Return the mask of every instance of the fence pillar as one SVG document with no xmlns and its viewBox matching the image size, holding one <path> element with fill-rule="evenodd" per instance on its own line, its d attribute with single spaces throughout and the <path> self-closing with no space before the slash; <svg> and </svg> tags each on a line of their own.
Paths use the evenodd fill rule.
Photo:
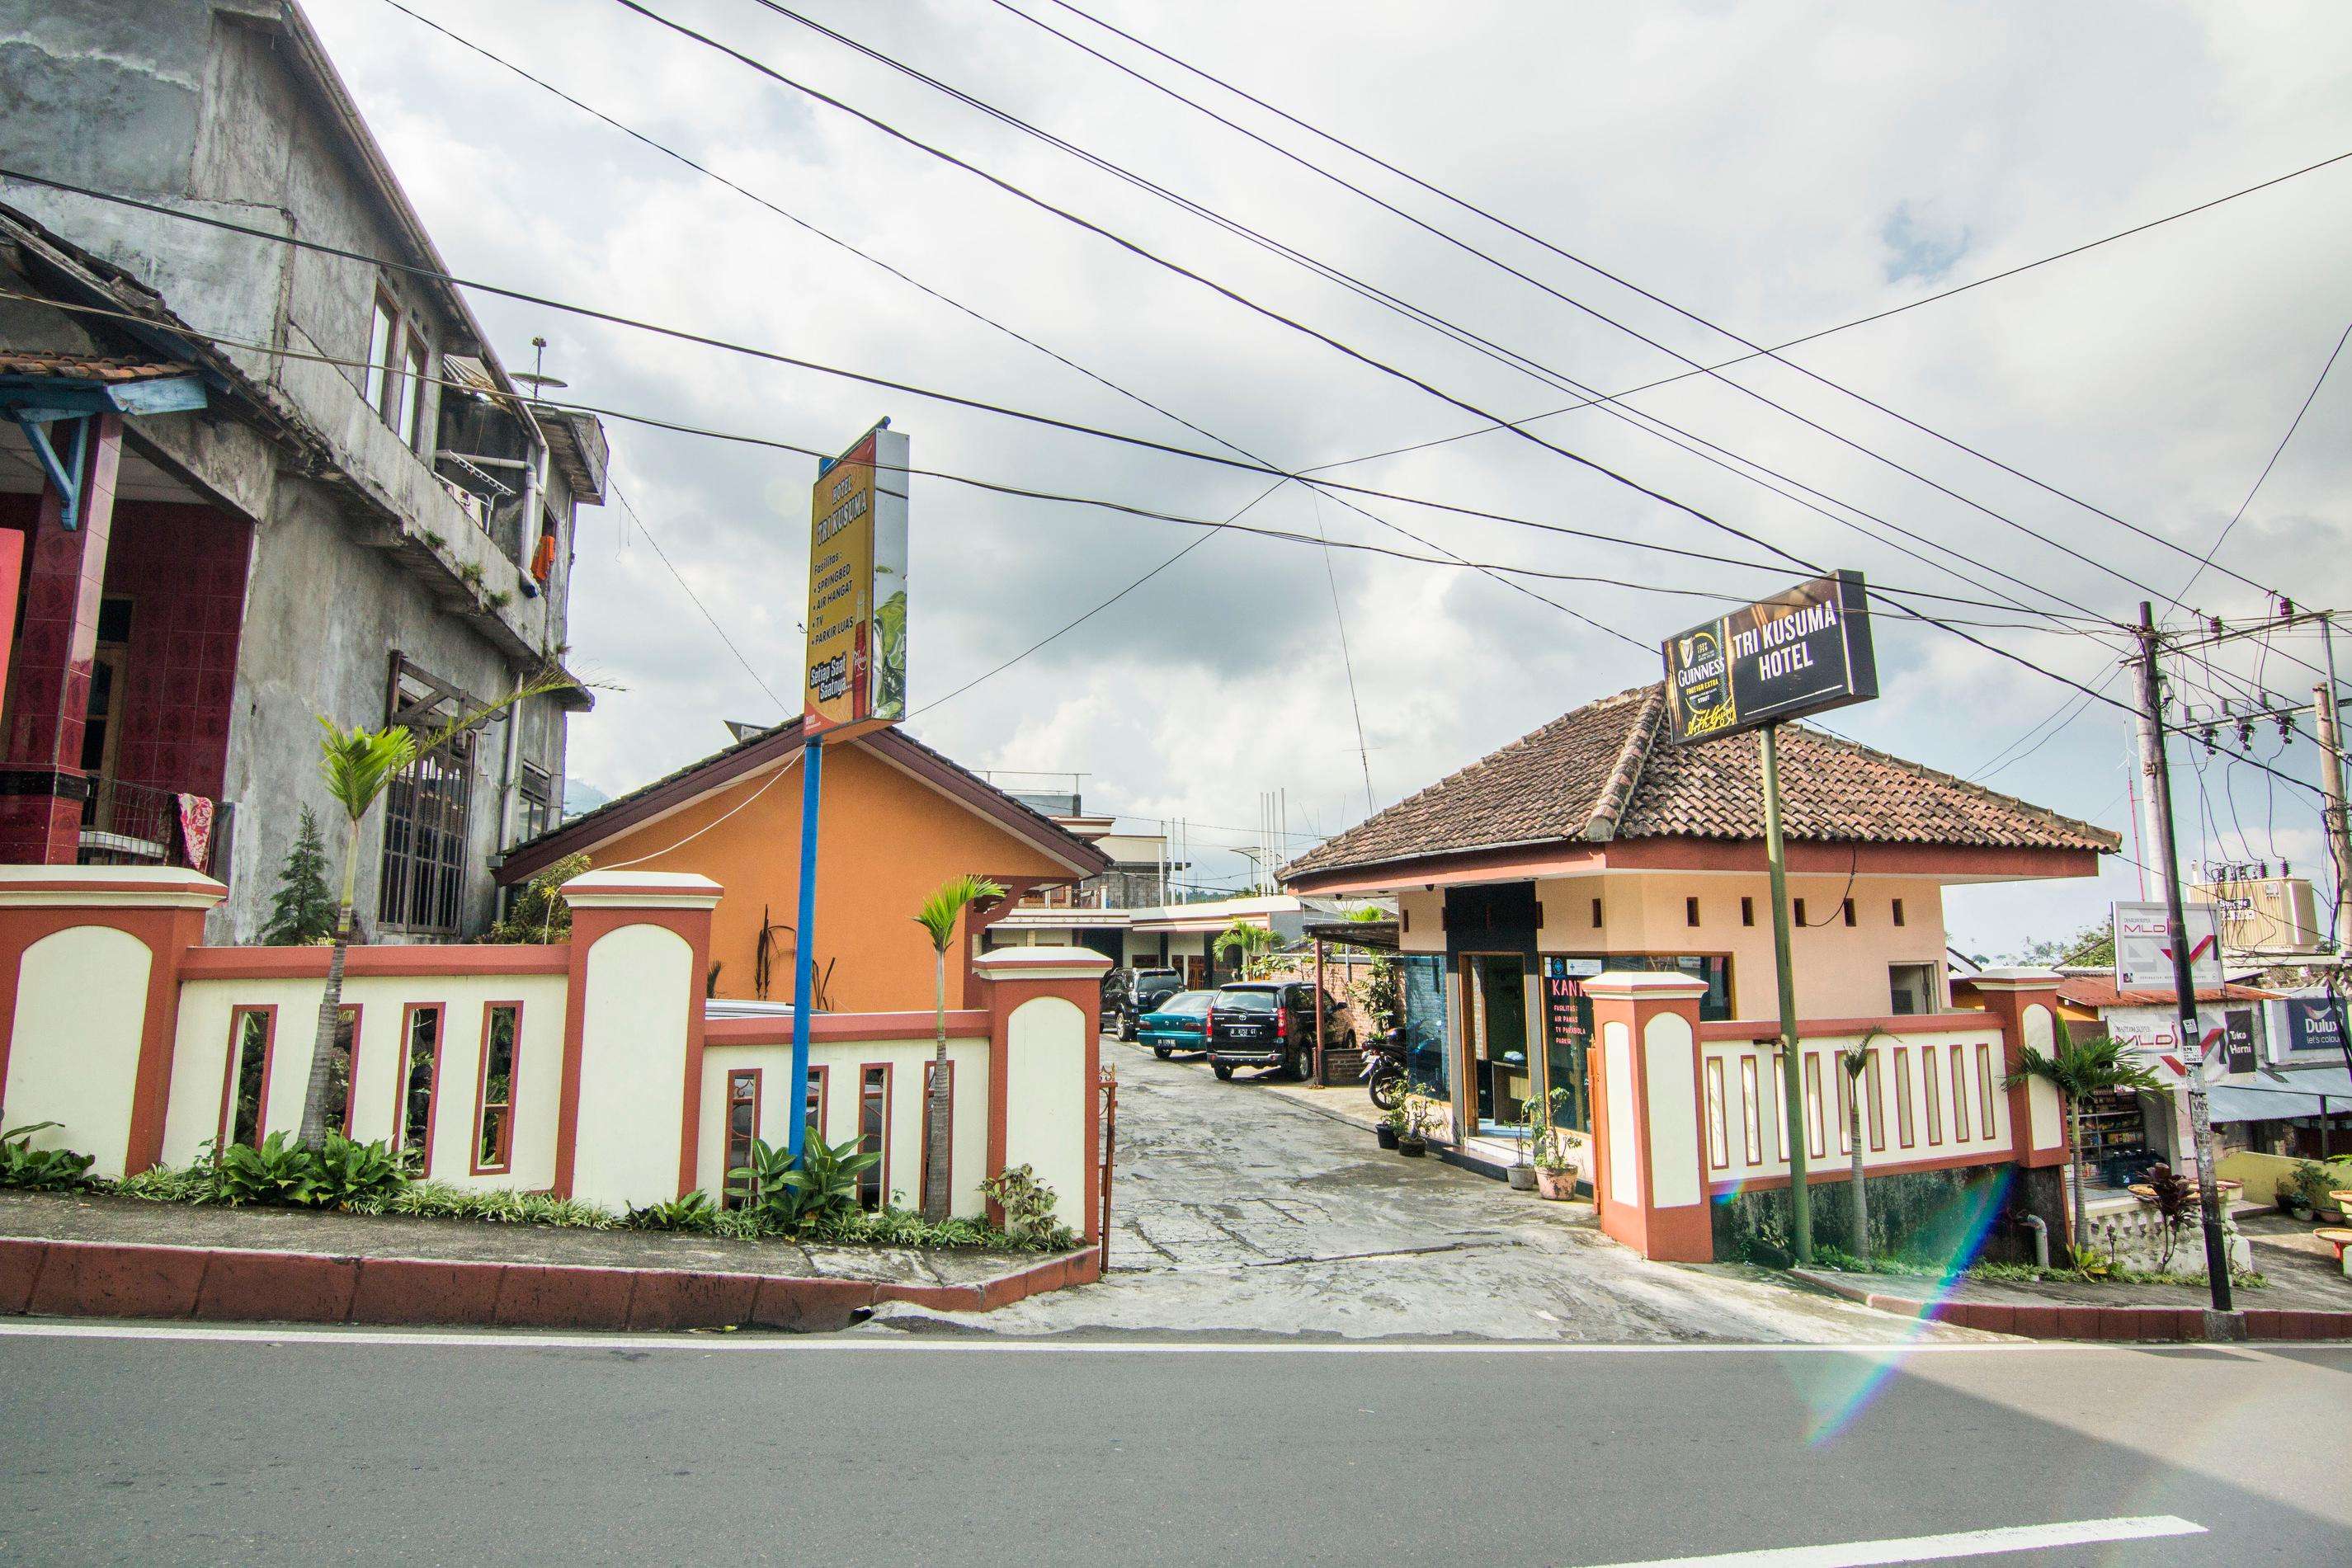
<svg viewBox="0 0 2352 1568">
<path fill-rule="evenodd" d="M 179 977 L 183 956 L 201 940 L 205 915 L 226 896 L 225 885 L 200 873 L 175 868 L 0 864 L 0 1124 L 11 1127 L 52 1120 L 62 1124 L 35 1135 L 35 1147 L 71 1149 L 95 1156 L 94 1174 L 115 1178 L 146 1169 L 161 1159 L 177 1029 Z"/>
<path fill-rule="evenodd" d="M 1056 1217 L 1091 1242 L 1100 1239 L 1099 1016 L 1102 980 L 1110 960 L 1091 949 L 1066 946 L 994 948 L 972 960 L 991 1017 L 987 1176 L 1024 1164 L 1057 1196 Z M 1003 1216 L 992 1202 L 991 1218 L 1001 1223 Z"/>
<path fill-rule="evenodd" d="M 573 912 L 554 1183 L 556 1194 L 614 1207 L 666 1201 L 693 1188 L 698 1149 L 706 982 L 712 911 L 722 891 L 719 883 L 696 874 L 591 870 L 561 890 Z"/>
<path fill-rule="evenodd" d="M 1988 1014 L 1999 1022 L 2002 1034 L 2003 1077 L 2020 1071 L 2022 1051 L 2031 1048 L 2049 1056 L 2056 1051 L 2059 975 L 2041 968 L 1997 967 L 1984 970 L 1972 978 Z M 2067 1123 L 2057 1093 L 2046 1081 L 2035 1077 L 2006 1089 L 2012 1157 L 2018 1166 L 2032 1168 L 2063 1166 L 2070 1159 Z"/>
<path fill-rule="evenodd" d="M 1594 1158 L 1591 1183 L 1603 1231 L 1654 1260 L 1695 1262 L 1713 1260 L 1712 1228 L 1706 1178 L 1705 1119 L 1697 1022 L 1705 982 L 1681 974 L 1608 972 L 1583 982 L 1592 1004 L 1594 1031 L 1591 1067 Z"/>
</svg>

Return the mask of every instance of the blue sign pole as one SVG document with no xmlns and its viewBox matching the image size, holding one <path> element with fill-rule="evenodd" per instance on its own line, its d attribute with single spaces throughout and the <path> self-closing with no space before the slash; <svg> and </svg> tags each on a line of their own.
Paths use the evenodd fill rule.
<svg viewBox="0 0 2352 1568">
<path fill-rule="evenodd" d="M 804 1147 L 814 966 L 813 936 L 814 918 L 823 744 L 821 737 L 809 733 L 804 740 L 802 760 L 804 778 L 801 816 L 802 835 L 796 925 L 794 929 L 794 998 L 790 1101 L 788 1108 L 789 1154 L 797 1163 Z"/>
</svg>

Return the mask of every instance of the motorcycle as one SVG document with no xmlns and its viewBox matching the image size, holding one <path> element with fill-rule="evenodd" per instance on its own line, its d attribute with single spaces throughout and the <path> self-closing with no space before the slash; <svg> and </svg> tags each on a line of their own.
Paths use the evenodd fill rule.
<svg viewBox="0 0 2352 1568">
<path fill-rule="evenodd" d="M 1406 1080 L 1404 1031 L 1401 1027 L 1393 1029 L 1366 1049 L 1359 1080 L 1365 1082 L 1374 1107 L 1385 1112 L 1396 1106 L 1404 1091 Z"/>
</svg>

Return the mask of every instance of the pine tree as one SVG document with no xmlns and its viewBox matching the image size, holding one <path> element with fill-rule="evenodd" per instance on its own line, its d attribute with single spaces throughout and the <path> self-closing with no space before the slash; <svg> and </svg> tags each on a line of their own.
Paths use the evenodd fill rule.
<svg viewBox="0 0 2352 1568">
<path fill-rule="evenodd" d="M 280 870 L 278 890 L 273 894 L 272 914 L 262 934 L 264 942 L 272 945 L 312 945 L 333 936 L 337 905 L 327 882 L 328 857 L 318 821 L 308 805 L 301 809 L 297 840 Z"/>
</svg>

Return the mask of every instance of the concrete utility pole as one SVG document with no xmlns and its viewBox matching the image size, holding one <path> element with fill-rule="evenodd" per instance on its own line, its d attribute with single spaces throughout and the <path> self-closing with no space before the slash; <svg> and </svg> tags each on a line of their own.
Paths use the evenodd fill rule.
<svg viewBox="0 0 2352 1568">
<path fill-rule="evenodd" d="M 2163 899 L 2163 877 L 2156 850 L 2159 841 L 2158 809 L 2153 788 L 2143 787 L 2133 792 L 2138 814 L 2140 854 L 2139 870 L 2142 900 L 2152 902 Z M 2152 781 L 2162 761 L 2161 714 L 2152 715 L 2144 704 L 2135 715 L 2139 778 Z"/>
<path fill-rule="evenodd" d="M 2346 939 L 2352 936 L 2352 814 L 2347 814 L 2341 754 L 2343 734 L 2337 701 L 2329 621 L 2323 619 L 2322 629 L 2326 680 L 2315 687 L 2316 733 L 2321 750 L 2321 777 L 2324 798 L 2325 833 L 2335 874 L 2335 900 L 2329 929 L 2337 943 L 2339 957 Z"/>
<path fill-rule="evenodd" d="M 2149 792 L 2158 808 L 2154 821 L 2156 864 L 2160 872 L 2167 911 L 2168 940 L 2178 998 L 2179 1034 L 2190 1121 L 2192 1155 L 2200 1196 L 2201 1225 L 2212 1308 L 2217 1313 L 2233 1312 L 2232 1286 L 2210 1147 L 2210 1126 L 2201 1034 L 2199 1025 L 2173 822 L 2172 798 L 2163 732 L 2159 639 L 2149 601 L 2140 605 L 2138 689 L 2142 730 L 2156 736 Z"/>
<path fill-rule="evenodd" d="M 1812 1252 L 1803 1083 L 1793 970 L 1791 919 L 1789 902 L 1777 751 L 1777 726 L 1766 725 L 1759 730 L 1765 833 L 1773 921 L 1782 1069 L 1782 1096 L 1790 1184 L 1791 1242 L 1798 1265 L 1811 1264 Z"/>
</svg>

